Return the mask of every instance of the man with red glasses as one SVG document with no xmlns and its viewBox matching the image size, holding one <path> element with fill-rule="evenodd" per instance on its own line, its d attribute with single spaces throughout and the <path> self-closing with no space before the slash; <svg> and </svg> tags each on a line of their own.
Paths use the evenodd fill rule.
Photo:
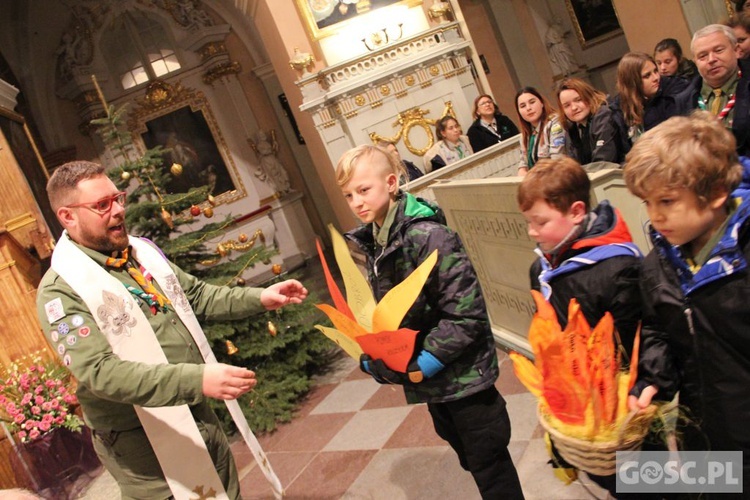
<svg viewBox="0 0 750 500">
<path fill-rule="evenodd" d="M 226 400 L 231 414 L 269 480 L 279 492 L 280 486 L 234 400 L 256 386 L 255 374 L 250 370 L 216 362 L 198 322 L 203 319 L 239 319 L 289 304 L 301 303 L 308 291 L 297 280 L 287 280 L 264 289 L 219 287 L 205 284 L 167 261 L 163 254 L 150 242 L 128 235 L 125 223 L 125 193 L 119 192 L 100 164 L 78 161 L 59 166 L 46 185 L 51 205 L 65 230 L 53 253 L 51 268 L 42 279 L 37 296 L 38 314 L 48 342 L 79 382 L 77 394 L 88 426 L 93 430 L 94 446 L 102 462 L 120 485 L 122 498 L 184 498 L 207 495 L 213 490 L 218 498 L 240 498 L 237 472 L 228 443 L 207 398 Z"/>
</svg>

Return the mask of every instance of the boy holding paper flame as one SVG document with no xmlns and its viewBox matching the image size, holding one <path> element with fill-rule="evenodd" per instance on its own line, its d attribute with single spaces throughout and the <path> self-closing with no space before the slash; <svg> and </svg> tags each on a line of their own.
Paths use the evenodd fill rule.
<svg viewBox="0 0 750 500">
<path fill-rule="evenodd" d="M 518 204 L 528 224 L 528 235 L 537 242 L 536 252 L 539 257 L 532 265 L 530 271 L 531 288 L 541 293 L 543 297 L 554 309 L 557 321 L 563 331 L 568 325 L 570 300 L 576 298 L 587 324 L 593 329 L 608 311 L 614 319 L 614 344 L 618 350 L 622 365 L 627 367 L 641 316 L 641 308 L 638 281 L 642 254 L 633 241 L 627 226 L 618 211 L 605 200 L 592 209 L 590 205 L 591 184 L 588 175 L 578 162 L 570 158 L 540 160 L 524 178 L 517 193 Z M 557 453 L 550 439 L 548 445 L 557 476 L 567 483 L 578 475 Z M 600 476 L 588 473 L 589 478 L 615 495 L 615 475 Z"/>
<path fill-rule="evenodd" d="M 393 156 L 378 147 L 363 145 L 346 152 L 339 161 L 336 171 L 337 182 L 352 211 L 365 224 L 345 235 L 366 254 L 369 282 L 377 301 L 406 278 L 436 249 L 438 261 L 418 297 L 400 325 L 418 332 L 414 350 L 406 372 L 394 371 L 381 359 L 374 359 L 364 353 L 360 359 L 360 367 L 378 382 L 403 385 L 408 403 L 427 403 L 437 433 L 451 445 L 458 455 L 462 467 L 471 472 L 483 498 L 523 499 L 523 495 L 516 471 L 507 448 L 510 437 L 510 423 L 504 400 L 493 385 L 499 374 L 496 352 L 483 297 L 476 275 L 457 234 L 446 226 L 442 212 L 438 208 L 399 190 L 399 166 Z"/>
<path fill-rule="evenodd" d="M 630 408 L 646 408 L 652 399 L 669 400 L 679 391 L 679 403 L 689 410 L 701 433 L 694 427 L 683 429 L 683 446 L 689 450 L 730 450 L 743 452 L 743 482 L 746 499 L 750 488 L 750 433 L 747 428 L 750 417 L 750 318 L 748 314 L 750 239 L 750 158 L 737 158 L 735 139 L 722 124 L 706 113 L 697 113 L 692 116 L 672 118 L 642 136 L 628 156 L 624 174 L 628 189 L 644 201 L 651 223 L 651 236 L 654 248 L 644 261 L 641 289 L 646 298 L 638 379 L 631 393 Z"/>
</svg>

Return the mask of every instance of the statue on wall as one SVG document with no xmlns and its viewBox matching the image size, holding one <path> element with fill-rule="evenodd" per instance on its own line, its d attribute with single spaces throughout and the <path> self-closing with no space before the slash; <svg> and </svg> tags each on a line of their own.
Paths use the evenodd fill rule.
<svg viewBox="0 0 750 500">
<path fill-rule="evenodd" d="M 560 24 L 550 22 L 544 38 L 554 75 L 560 75 L 567 76 L 579 69 L 579 65 L 569 45 L 565 39 L 569 32 L 563 32 Z"/>
<path fill-rule="evenodd" d="M 288 175 L 284 167 L 275 155 L 278 153 L 278 144 L 274 130 L 270 130 L 270 139 L 262 129 L 259 129 L 255 136 L 255 141 L 247 139 L 256 154 L 259 164 L 254 173 L 257 178 L 267 183 L 278 193 L 287 193 L 291 191 L 291 187 Z"/>
<path fill-rule="evenodd" d="M 178 22 L 189 29 L 193 30 L 213 25 L 213 22 L 205 10 L 196 7 L 194 0 L 177 0 L 175 16 Z"/>
</svg>

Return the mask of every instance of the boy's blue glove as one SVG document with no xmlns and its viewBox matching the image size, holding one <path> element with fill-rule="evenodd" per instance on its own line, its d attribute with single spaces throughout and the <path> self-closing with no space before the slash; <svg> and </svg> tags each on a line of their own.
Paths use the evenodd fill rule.
<svg viewBox="0 0 750 500">
<path fill-rule="evenodd" d="M 398 372 L 391 369 L 380 359 L 374 359 L 365 353 L 360 356 L 360 369 L 364 372 L 370 374 L 378 383 L 385 384 L 397 384 L 402 385 L 408 383 L 420 383 L 426 378 L 431 377 L 444 368 L 443 363 L 439 361 L 436 357 L 424 349 L 415 361 L 412 361 L 407 368 L 407 373 Z"/>
</svg>

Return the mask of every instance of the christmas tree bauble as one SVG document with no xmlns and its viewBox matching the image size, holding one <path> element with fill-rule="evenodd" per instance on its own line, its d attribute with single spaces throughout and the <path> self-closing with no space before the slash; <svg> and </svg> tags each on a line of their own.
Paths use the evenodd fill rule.
<svg viewBox="0 0 750 500">
<path fill-rule="evenodd" d="M 200 207 L 194 205 L 190 207 L 190 214 L 194 216 L 198 216 L 200 215 L 202 211 L 201 211 Z"/>
<path fill-rule="evenodd" d="M 183 172 L 183 167 L 181 164 L 177 163 L 173 163 L 170 168 L 170 172 L 175 176 L 180 176 Z"/>
</svg>

